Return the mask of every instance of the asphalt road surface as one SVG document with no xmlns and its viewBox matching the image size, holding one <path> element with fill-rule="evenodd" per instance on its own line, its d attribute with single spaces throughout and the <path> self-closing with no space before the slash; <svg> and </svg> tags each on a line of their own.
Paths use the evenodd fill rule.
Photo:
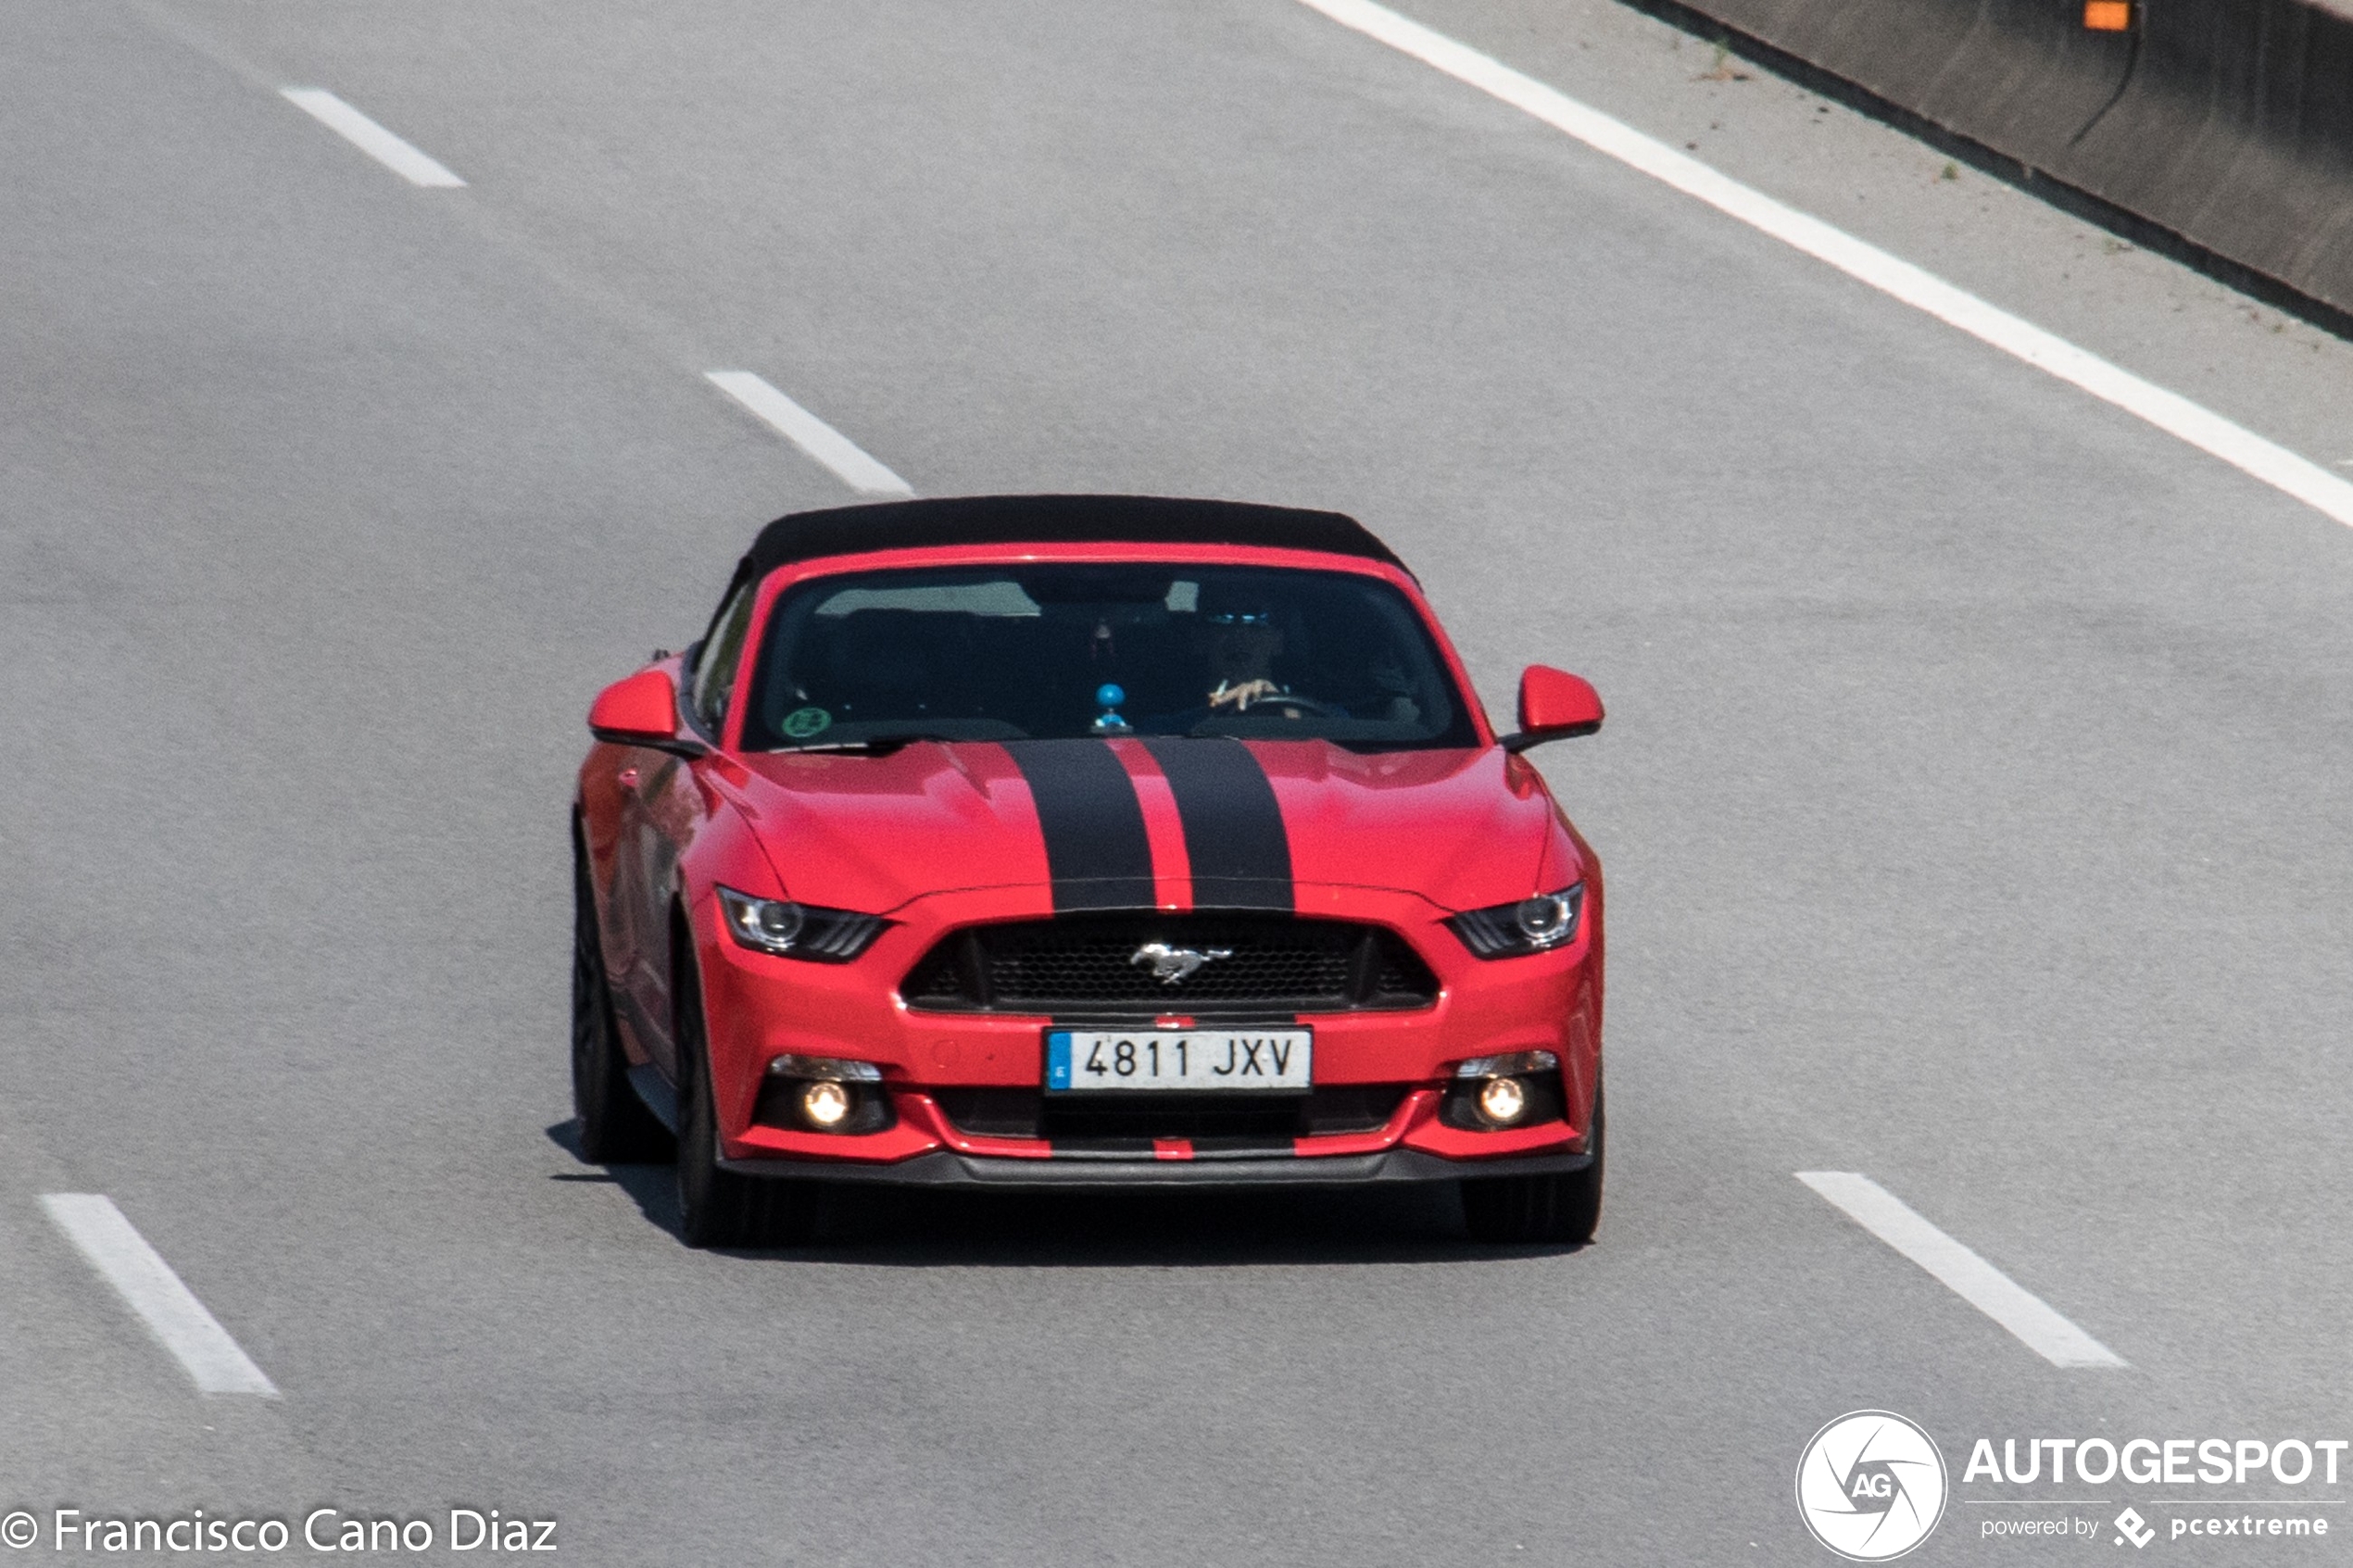
<svg viewBox="0 0 2353 1568">
<path fill-rule="evenodd" d="M 2347 1437 L 2353 1027 L 2353 533 L 2223 464 L 1289 0 L 415 1 L 14 0 L 0 29 L 0 1512 L 431 1518 L 458 1506 L 551 1520 L 575 1564 L 1819 1562 L 1790 1495 L 1800 1446 L 1841 1411 L 1898 1410 L 1944 1442 L 1957 1500 L 1916 1562 L 2071 1559 L 2086 1543 L 1983 1541 L 1958 1461 L 1975 1436 Z M 593 691 L 694 632 L 759 522 L 854 494 L 705 381 L 717 369 L 757 372 L 925 494 L 1086 488 L 1214 495 L 1349 509 L 1416 563 L 1497 709 L 1530 659 L 1588 673 L 1611 705 L 1604 734 L 1540 755 L 1612 874 L 1610 1198 L 1600 1242 L 1579 1251 L 1474 1248 L 1443 1197 L 862 1201 L 812 1254 L 711 1255 L 680 1245 L 663 1172 L 583 1166 L 567 1146 L 568 792 Z M 1416 15 L 2350 472 L 2353 354 L 1856 119 L 1605 4 L 1430 0 Z M 279 1389 L 203 1396 L 44 1212 L 46 1193 L 107 1194 Z M 2130 1364 L 2058 1367 L 1793 1178 L 1820 1169 L 1866 1173 Z M 281 96 L 333 91 L 467 182 L 414 186 Z M 2286 1497 L 2261 1476 L 2240 1488 L 2001 1490 L 2072 1500 Z M 2290 1491 L 2353 1534 L 2353 1471 Z"/>
</svg>

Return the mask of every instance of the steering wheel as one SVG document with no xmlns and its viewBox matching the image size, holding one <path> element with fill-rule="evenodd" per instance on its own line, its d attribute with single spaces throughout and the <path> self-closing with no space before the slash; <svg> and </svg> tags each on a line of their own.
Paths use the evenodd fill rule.
<svg viewBox="0 0 2353 1568">
<path fill-rule="evenodd" d="M 1305 717 L 1340 719 L 1351 717 L 1345 709 L 1335 704 L 1310 697 L 1289 694 L 1277 694 L 1262 697 L 1252 702 L 1248 709 L 1237 711 L 1216 710 L 1195 727 L 1193 733 L 1197 734 L 1209 730 L 1210 726 L 1228 723 L 1237 719 L 1253 718 L 1269 709 L 1288 709 Z"/>
<path fill-rule="evenodd" d="M 1337 705 L 1310 697 L 1288 694 L 1282 694 L 1263 698 L 1252 704 L 1252 709 L 1265 708 L 1289 708 L 1312 717 L 1348 718 L 1346 711 Z"/>
</svg>

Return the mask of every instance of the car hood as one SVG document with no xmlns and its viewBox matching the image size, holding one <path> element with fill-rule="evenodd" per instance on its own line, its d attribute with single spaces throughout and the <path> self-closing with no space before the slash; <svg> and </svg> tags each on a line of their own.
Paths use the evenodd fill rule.
<svg viewBox="0 0 2353 1568">
<path fill-rule="evenodd" d="M 1197 906 L 1308 907 L 1315 889 L 1376 888 L 1416 895 L 1451 910 L 1527 897 L 1548 854 L 1574 878 L 1577 850 L 1534 770 L 1499 748 L 1359 755 L 1321 741 L 1127 740 L 912 744 L 887 755 L 778 752 L 722 758 L 709 775 L 756 831 L 790 898 L 883 913 L 926 894 L 995 887 L 1038 887 L 1045 909 L 1133 907 L 1176 900 Z"/>
</svg>

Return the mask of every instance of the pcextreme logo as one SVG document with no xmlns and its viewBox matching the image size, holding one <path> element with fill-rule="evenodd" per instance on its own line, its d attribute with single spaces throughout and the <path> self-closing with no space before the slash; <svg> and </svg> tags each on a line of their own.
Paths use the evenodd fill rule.
<svg viewBox="0 0 2353 1568">
<path fill-rule="evenodd" d="M 1947 1474 L 1939 1448 L 1921 1428 L 1903 1416 L 1881 1411 L 1861 1411 L 1841 1416 L 1818 1430 L 1802 1451 L 1794 1486 L 1800 1514 L 1811 1533 L 1826 1549 L 1849 1561 L 1876 1563 L 1903 1556 L 1927 1538 L 1940 1521 L 1947 1500 Z"/>
</svg>

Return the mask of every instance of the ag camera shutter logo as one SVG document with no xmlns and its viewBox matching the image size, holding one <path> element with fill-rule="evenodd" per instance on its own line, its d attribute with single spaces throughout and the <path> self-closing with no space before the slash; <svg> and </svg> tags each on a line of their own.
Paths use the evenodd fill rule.
<svg viewBox="0 0 2353 1568">
<path fill-rule="evenodd" d="M 1803 1450 L 1796 1474 L 1796 1496 L 1801 1517 L 1815 1538 L 1832 1552 L 1852 1562 L 1877 1562 L 1902 1557 L 1928 1537 L 1940 1521 L 1948 1499 L 1947 1474 L 1941 1452 L 1926 1432 L 1905 1417 L 1882 1411 L 1860 1411 L 1839 1417 L 1818 1431 Z"/>
</svg>

